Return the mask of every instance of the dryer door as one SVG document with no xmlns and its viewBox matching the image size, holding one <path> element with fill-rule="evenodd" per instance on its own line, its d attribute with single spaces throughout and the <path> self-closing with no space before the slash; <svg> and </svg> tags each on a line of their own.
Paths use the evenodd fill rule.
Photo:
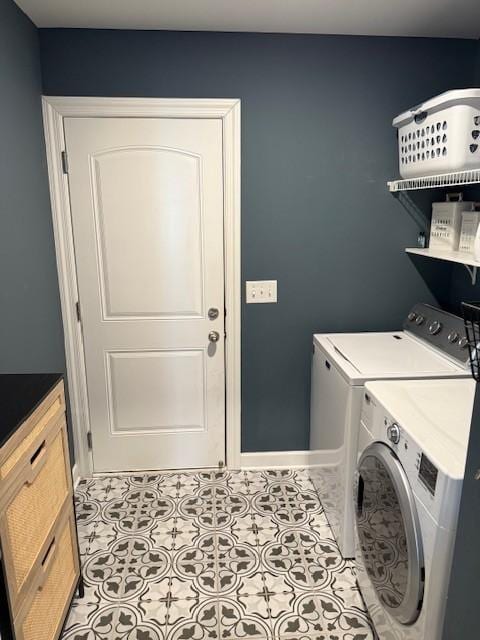
<svg viewBox="0 0 480 640">
<path fill-rule="evenodd" d="M 356 519 L 359 542 L 366 571 L 382 604 L 391 615 L 402 624 L 412 624 L 417 618 L 421 609 L 424 585 L 424 563 L 420 527 L 414 497 L 404 470 L 398 458 L 392 449 L 383 443 L 375 442 L 365 449 L 358 463 L 358 485 Z"/>
</svg>

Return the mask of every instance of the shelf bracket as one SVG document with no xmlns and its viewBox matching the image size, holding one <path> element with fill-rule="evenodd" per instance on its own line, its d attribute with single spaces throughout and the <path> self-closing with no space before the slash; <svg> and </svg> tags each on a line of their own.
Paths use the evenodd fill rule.
<svg viewBox="0 0 480 640">
<path fill-rule="evenodd" d="M 476 285 L 477 275 L 477 267 L 464 264 L 464 266 L 467 270 L 469 274 L 471 279 L 472 285 Z"/>
</svg>

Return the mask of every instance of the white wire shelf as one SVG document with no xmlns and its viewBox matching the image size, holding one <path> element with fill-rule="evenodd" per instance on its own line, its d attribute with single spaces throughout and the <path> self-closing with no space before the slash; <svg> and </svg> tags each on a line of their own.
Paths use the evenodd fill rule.
<svg viewBox="0 0 480 640">
<path fill-rule="evenodd" d="M 474 184 L 480 183 L 480 168 L 438 175 L 421 177 L 391 181 L 387 183 L 390 192 L 427 189 Z"/>
<path fill-rule="evenodd" d="M 471 254 L 457 251 L 438 250 L 427 248 L 407 248 L 404 250 L 408 253 L 455 263 L 463 264 L 469 273 L 473 284 L 476 284 L 477 273 L 477 269 L 480 268 L 480 262 L 476 261 Z"/>
</svg>

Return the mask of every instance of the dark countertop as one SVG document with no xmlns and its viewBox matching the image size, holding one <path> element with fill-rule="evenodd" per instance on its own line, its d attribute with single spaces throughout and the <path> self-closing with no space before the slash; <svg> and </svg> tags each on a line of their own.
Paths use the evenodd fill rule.
<svg viewBox="0 0 480 640">
<path fill-rule="evenodd" d="M 0 448 L 16 430 L 33 412 L 48 394 L 64 376 L 58 373 L 50 374 L 0 374 Z"/>
</svg>

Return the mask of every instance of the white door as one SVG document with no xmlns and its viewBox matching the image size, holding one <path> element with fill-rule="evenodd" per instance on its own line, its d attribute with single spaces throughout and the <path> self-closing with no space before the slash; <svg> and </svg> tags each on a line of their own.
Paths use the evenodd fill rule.
<svg viewBox="0 0 480 640">
<path fill-rule="evenodd" d="M 225 457 L 224 289 L 223 236 L 222 121 L 199 119 L 65 118 L 65 128 L 75 252 L 85 354 L 87 386 L 95 471 L 118 471 L 217 466 Z"/>
</svg>

